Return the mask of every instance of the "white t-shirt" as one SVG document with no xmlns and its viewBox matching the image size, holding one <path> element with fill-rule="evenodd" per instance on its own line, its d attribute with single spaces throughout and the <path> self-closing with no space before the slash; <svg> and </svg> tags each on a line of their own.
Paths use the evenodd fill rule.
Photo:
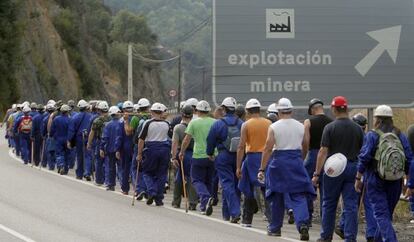
<svg viewBox="0 0 414 242">
<path fill-rule="evenodd" d="M 302 145 L 304 134 L 304 125 L 294 119 L 281 119 L 270 126 L 274 133 L 276 142 L 273 150 L 302 150 Z"/>
</svg>

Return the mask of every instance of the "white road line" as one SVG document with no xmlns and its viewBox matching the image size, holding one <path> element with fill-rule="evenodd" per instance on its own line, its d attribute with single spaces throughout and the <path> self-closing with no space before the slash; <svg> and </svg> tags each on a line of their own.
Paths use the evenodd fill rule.
<svg viewBox="0 0 414 242">
<path fill-rule="evenodd" d="M 21 240 L 27 242 L 35 242 L 35 241 L 29 238 L 24 235 L 21 234 L 16 231 L 5 226 L 1 224 L 0 225 L 0 229 L 4 231 Z"/>
<path fill-rule="evenodd" d="M 187 213 L 183 210 L 174 208 L 170 206 L 164 205 L 163 208 L 173 211 L 178 212 L 192 216 L 211 221 L 223 224 L 237 228 L 245 231 L 249 231 L 257 233 L 263 235 L 267 235 L 266 231 L 255 228 L 246 228 L 242 227 L 238 224 L 233 224 L 226 221 L 211 217 L 206 216 L 195 212 L 190 211 Z M 41 171 L 63 178 L 86 185 L 102 190 L 106 190 L 106 188 L 101 186 L 97 186 L 90 182 L 82 181 L 84 180 L 79 180 L 73 177 L 65 175 L 63 176 L 55 172 L 42 168 Z M 20 158 L 16 157 L 14 153 L 9 149 L 9 156 L 14 159 L 18 161 L 24 163 Z M 300 242 L 300 240 L 284 237 L 276 237 L 280 239 L 293 242 Z M 118 191 L 112 193 L 119 195 L 123 197 L 128 197 L 132 200 L 132 195 L 125 195 Z M 31 168 L 38 169 L 38 167 L 33 167 Z M 26 167 L 32 167 L 28 166 Z"/>
</svg>

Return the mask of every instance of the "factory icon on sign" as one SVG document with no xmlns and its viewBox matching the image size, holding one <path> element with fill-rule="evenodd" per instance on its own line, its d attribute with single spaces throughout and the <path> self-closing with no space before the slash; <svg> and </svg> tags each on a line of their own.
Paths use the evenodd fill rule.
<svg viewBox="0 0 414 242">
<path fill-rule="evenodd" d="M 273 38 L 295 38 L 295 28 L 294 13 L 294 9 L 266 9 L 266 38 L 270 39 Z"/>
</svg>

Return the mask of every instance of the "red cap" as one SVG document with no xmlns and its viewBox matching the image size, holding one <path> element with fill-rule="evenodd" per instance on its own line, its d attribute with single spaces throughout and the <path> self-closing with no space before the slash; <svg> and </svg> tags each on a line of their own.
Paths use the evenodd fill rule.
<svg viewBox="0 0 414 242">
<path fill-rule="evenodd" d="M 331 104 L 332 107 L 339 107 L 344 108 L 348 106 L 348 103 L 346 98 L 342 96 L 336 96 L 338 97 L 334 97 Z"/>
</svg>

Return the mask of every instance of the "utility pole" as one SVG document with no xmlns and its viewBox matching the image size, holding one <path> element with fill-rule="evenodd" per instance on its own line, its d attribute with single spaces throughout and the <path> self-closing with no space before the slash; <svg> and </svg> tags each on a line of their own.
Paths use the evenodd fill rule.
<svg viewBox="0 0 414 242">
<path fill-rule="evenodd" d="M 374 129 L 373 128 L 373 108 L 368 108 L 367 112 L 368 126 L 368 130 Z"/>
<path fill-rule="evenodd" d="M 202 86 L 202 99 L 205 100 L 205 89 L 206 73 L 206 69 L 207 68 L 203 67 L 203 71 Z"/>
<path fill-rule="evenodd" d="M 179 53 L 178 66 L 178 90 L 177 88 L 178 96 L 178 104 L 177 109 L 179 113 L 180 111 L 180 105 L 182 97 L 181 81 L 182 73 L 182 62 L 181 49 L 179 49 L 178 55 Z"/>
<path fill-rule="evenodd" d="M 132 45 L 130 42 L 128 45 L 128 100 L 133 102 L 133 86 L 132 69 Z"/>
</svg>

